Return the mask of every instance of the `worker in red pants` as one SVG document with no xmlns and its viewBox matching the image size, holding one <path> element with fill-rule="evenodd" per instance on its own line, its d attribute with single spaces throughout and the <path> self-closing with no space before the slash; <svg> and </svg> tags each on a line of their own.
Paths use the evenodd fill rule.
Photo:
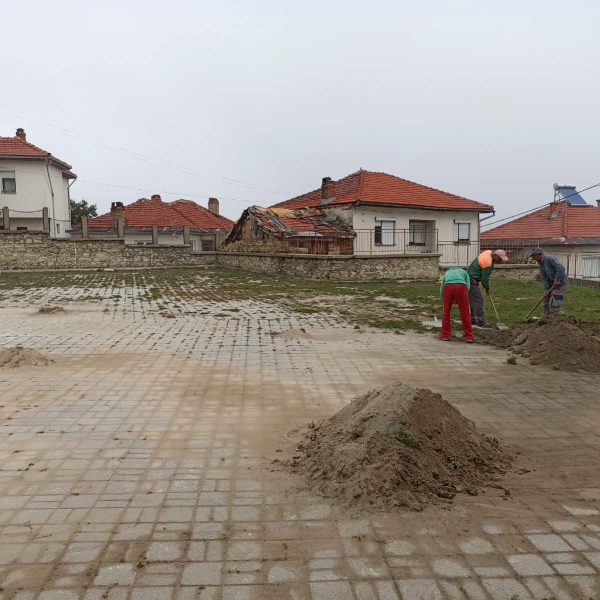
<svg viewBox="0 0 600 600">
<path fill-rule="evenodd" d="M 452 268 L 447 270 L 442 280 L 440 287 L 440 292 L 443 302 L 442 326 L 440 339 L 444 341 L 450 340 L 451 336 L 451 320 L 450 318 L 452 305 L 456 304 L 459 309 L 465 341 L 471 344 L 474 340 L 471 318 L 468 293 L 470 288 L 470 277 L 466 270 L 459 268 Z"/>
</svg>

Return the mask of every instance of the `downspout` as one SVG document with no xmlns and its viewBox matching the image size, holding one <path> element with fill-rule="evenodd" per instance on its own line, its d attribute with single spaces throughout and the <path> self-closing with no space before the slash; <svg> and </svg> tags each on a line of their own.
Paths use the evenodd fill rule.
<svg viewBox="0 0 600 600">
<path fill-rule="evenodd" d="M 72 180 L 72 181 L 68 183 L 68 187 L 67 192 L 68 192 L 69 214 L 69 220 L 70 228 L 72 225 L 71 202 L 70 191 L 71 187 L 75 182 L 77 178 L 76 175 Z"/>
<path fill-rule="evenodd" d="M 52 219 L 56 222 L 55 213 L 55 201 L 54 192 L 51 180 L 49 169 L 49 163 L 51 157 L 47 156 L 45 161 L 48 179 L 49 184 L 51 193 L 52 203 Z M 54 228 L 51 227 L 51 233 L 50 237 L 55 237 L 56 228 L 56 224 L 54 224 Z"/>
</svg>

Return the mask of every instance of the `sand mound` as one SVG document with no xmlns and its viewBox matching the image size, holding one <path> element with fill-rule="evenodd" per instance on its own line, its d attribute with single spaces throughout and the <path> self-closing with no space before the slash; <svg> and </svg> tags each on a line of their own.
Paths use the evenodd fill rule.
<svg viewBox="0 0 600 600">
<path fill-rule="evenodd" d="M 547 365 L 559 370 L 583 370 L 597 372 L 600 368 L 600 326 L 589 323 L 580 323 L 575 320 L 562 317 L 546 317 L 537 322 L 510 333 L 497 340 L 496 344 L 531 359 L 532 364 L 540 364 Z"/>
<path fill-rule="evenodd" d="M 66 311 L 63 307 L 57 306 L 42 306 L 38 311 L 38 313 L 42 314 L 46 314 L 65 313 Z"/>
<path fill-rule="evenodd" d="M 16 346 L 0 350 L 0 367 L 16 368 L 26 366 L 43 366 L 48 364 L 52 361 L 40 353 L 38 351 L 20 346 Z"/>
<path fill-rule="evenodd" d="M 476 432 L 474 425 L 438 395 L 426 389 L 416 389 L 399 384 L 370 392 L 357 399 L 332 417 L 310 431 L 300 444 L 294 458 L 287 463 L 292 471 L 303 474 L 312 490 L 345 504 L 374 509 L 385 509 L 397 506 L 420 510 L 429 504 L 451 500 L 458 491 L 476 494 L 479 487 L 492 481 L 510 465 L 512 457 L 500 442 Z"/>
</svg>

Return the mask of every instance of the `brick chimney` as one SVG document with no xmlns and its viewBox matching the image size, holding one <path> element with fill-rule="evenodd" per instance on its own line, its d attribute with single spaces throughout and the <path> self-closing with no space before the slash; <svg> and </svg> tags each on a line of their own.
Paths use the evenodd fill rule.
<svg viewBox="0 0 600 600">
<path fill-rule="evenodd" d="M 321 192 L 321 199 L 329 199 L 335 197 L 335 182 L 329 177 L 325 177 L 322 179 Z"/>
<path fill-rule="evenodd" d="M 116 230 L 119 217 L 124 217 L 124 206 L 122 202 L 112 202 L 111 207 L 112 227 Z"/>
<path fill-rule="evenodd" d="M 20 140 L 26 141 L 26 134 L 24 129 L 22 128 L 18 128 L 16 131 L 16 137 L 22 139 Z"/>
<path fill-rule="evenodd" d="M 161 197 L 159 194 L 153 194 L 150 199 L 152 202 L 156 202 L 158 203 L 162 202 Z"/>
<path fill-rule="evenodd" d="M 208 210 L 212 213 L 217 216 L 219 216 L 219 201 L 217 198 L 211 197 L 208 201 Z"/>
</svg>

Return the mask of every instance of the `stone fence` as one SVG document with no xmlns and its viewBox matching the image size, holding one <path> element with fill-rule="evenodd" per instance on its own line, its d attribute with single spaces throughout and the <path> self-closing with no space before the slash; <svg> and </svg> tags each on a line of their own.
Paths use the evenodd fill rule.
<svg viewBox="0 0 600 600">
<path fill-rule="evenodd" d="M 497 264 L 494 268 L 493 277 L 498 278 L 515 279 L 525 281 L 534 281 L 539 279 L 539 266 L 536 264 Z M 441 266 L 440 269 L 442 273 L 452 267 L 445 266 Z"/>
<path fill-rule="evenodd" d="M 310 280 L 354 281 L 403 280 L 436 280 L 439 275 L 439 254 L 385 255 L 321 255 L 233 252 L 192 252 L 189 245 L 126 245 L 122 239 L 56 239 L 43 232 L 0 231 L 0 269 L 45 270 L 110 268 L 136 268 L 219 265 L 257 273 L 284 275 Z M 537 277 L 537 265 L 496 265 L 495 276 L 531 280 Z"/>
<path fill-rule="evenodd" d="M 179 266 L 199 266 L 216 263 L 216 253 L 192 253 L 188 245 L 174 246 L 126 245 L 124 240 L 114 239 L 99 240 L 85 239 L 64 239 L 50 238 L 47 233 L 40 232 L 0 231 L 0 269 L 45 269 L 49 270 L 70 269 Z"/>
<path fill-rule="evenodd" d="M 341 255 L 319 255 L 235 253 L 218 253 L 217 265 L 235 268 L 257 273 L 285 275 L 310 280 L 355 281 L 400 280 L 435 280 L 438 276 L 439 254 L 391 255 L 367 255 L 363 256 Z"/>
</svg>

